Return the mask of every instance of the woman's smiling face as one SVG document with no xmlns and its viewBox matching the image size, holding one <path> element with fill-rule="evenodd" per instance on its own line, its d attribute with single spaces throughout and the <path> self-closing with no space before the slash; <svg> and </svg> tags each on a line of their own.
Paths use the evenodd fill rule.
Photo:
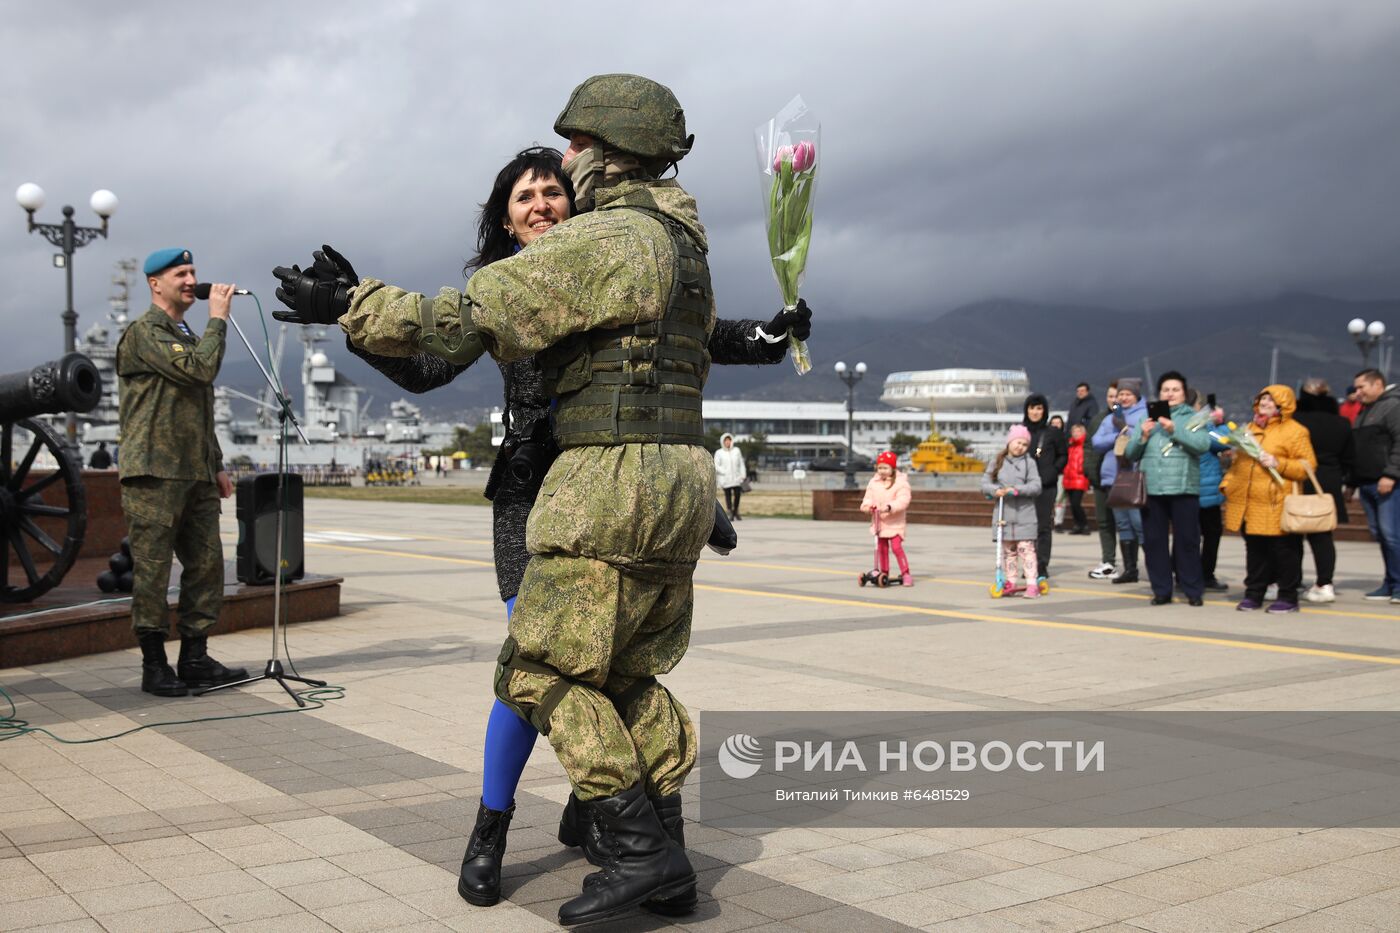
<svg viewBox="0 0 1400 933">
<path fill-rule="evenodd" d="M 537 174 L 529 170 L 519 177 L 512 188 L 507 205 L 507 227 L 521 247 L 525 247 L 536 238 L 570 216 L 568 195 L 560 179 L 552 175 Z"/>
</svg>

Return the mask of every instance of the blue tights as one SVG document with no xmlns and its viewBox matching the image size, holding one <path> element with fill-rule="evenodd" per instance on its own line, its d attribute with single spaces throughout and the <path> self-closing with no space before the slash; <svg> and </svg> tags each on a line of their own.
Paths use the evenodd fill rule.
<svg viewBox="0 0 1400 933">
<path fill-rule="evenodd" d="M 533 726 L 497 698 L 490 712 L 485 736 L 482 803 L 491 810 L 505 810 L 513 804 L 515 792 L 538 735 Z M 515 596 L 506 601 L 508 621 L 513 611 Z"/>
</svg>

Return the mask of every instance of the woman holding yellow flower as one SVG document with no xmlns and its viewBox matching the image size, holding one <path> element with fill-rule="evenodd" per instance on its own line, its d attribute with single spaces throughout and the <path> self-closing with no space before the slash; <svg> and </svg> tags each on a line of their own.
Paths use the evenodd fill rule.
<svg viewBox="0 0 1400 933">
<path fill-rule="evenodd" d="M 1235 607 L 1242 612 L 1260 609 L 1269 584 L 1278 584 L 1277 600 L 1266 608 L 1269 613 L 1297 612 L 1302 569 L 1302 536 L 1282 532 L 1283 499 L 1291 491 L 1291 481 L 1306 480 L 1308 467 L 1317 465 L 1308 430 L 1292 419 L 1297 406 L 1293 390 L 1280 384 L 1265 387 L 1254 399 L 1254 419 L 1243 427 L 1260 447 L 1260 457 L 1236 456 L 1221 485 L 1226 498 L 1224 522 L 1227 531 L 1241 531 L 1246 545 L 1245 597 Z M 1270 473 L 1277 472 L 1284 482 L 1277 481 Z"/>
</svg>

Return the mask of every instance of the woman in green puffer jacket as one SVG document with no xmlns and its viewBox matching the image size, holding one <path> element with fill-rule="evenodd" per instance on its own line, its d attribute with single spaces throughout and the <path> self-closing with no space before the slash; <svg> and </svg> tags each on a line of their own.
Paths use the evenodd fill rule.
<svg viewBox="0 0 1400 933">
<path fill-rule="evenodd" d="M 1140 461 L 1148 496 L 1143 512 L 1143 552 L 1153 593 L 1152 605 L 1163 605 L 1172 602 L 1173 570 L 1192 607 L 1203 605 L 1204 584 L 1200 555 L 1199 490 L 1199 457 L 1210 448 L 1209 430 L 1186 401 L 1188 391 L 1185 376 L 1171 370 L 1158 378 L 1157 399 L 1170 405 L 1170 417 L 1143 418 L 1132 435 L 1124 455 L 1126 459 Z"/>
</svg>

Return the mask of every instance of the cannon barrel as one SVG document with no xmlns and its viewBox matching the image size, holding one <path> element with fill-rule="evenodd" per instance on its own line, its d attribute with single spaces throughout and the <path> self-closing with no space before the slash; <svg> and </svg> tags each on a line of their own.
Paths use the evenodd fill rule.
<svg viewBox="0 0 1400 933">
<path fill-rule="evenodd" d="M 0 375 L 0 422 L 11 422 L 41 414 L 90 411 L 99 403 L 101 395 L 101 376 L 88 356 L 75 352 L 66 355 L 61 359 L 44 363 L 29 370 Z"/>
</svg>

